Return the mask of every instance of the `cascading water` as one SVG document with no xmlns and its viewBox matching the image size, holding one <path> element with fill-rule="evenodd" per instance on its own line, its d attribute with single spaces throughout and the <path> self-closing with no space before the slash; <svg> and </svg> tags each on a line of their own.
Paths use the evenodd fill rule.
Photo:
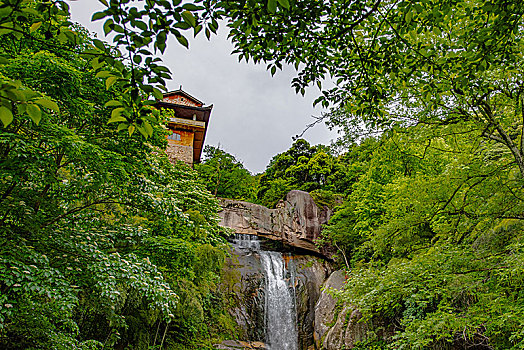
<svg viewBox="0 0 524 350">
<path fill-rule="evenodd" d="M 294 289 L 288 287 L 288 282 L 291 278 L 291 285 L 293 285 L 293 273 L 289 274 L 289 278 L 286 278 L 287 272 L 282 255 L 280 252 L 261 251 L 260 254 L 266 277 L 266 295 L 265 299 L 266 335 L 267 342 L 270 350 L 298 350 L 298 335 L 296 327 L 296 317 Z"/>
<path fill-rule="evenodd" d="M 237 247 L 243 249 L 248 249 L 257 251 L 260 250 L 260 241 L 259 241 L 257 236 L 253 235 L 243 234 L 236 234 L 234 235 L 233 244 Z"/>
</svg>

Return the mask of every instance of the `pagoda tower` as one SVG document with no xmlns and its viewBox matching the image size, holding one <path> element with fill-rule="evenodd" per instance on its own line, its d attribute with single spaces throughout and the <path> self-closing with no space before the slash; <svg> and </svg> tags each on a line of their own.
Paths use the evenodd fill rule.
<svg viewBox="0 0 524 350">
<path fill-rule="evenodd" d="M 166 152 L 170 161 L 175 164 L 178 161 L 182 161 L 191 166 L 195 163 L 199 163 L 200 161 L 208 123 L 213 105 L 205 106 L 203 102 L 197 99 L 181 89 L 162 94 L 164 98 L 156 104 L 157 107 L 172 110 L 175 115 L 169 119 L 167 126 L 170 134 L 167 136 L 168 144 Z"/>
</svg>

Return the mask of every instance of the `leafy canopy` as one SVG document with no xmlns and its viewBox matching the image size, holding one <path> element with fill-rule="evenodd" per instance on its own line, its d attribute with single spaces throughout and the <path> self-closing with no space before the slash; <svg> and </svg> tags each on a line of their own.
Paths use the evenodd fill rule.
<svg viewBox="0 0 524 350">
<path fill-rule="evenodd" d="M 516 165 L 524 176 L 524 146 L 522 113 L 523 59 L 522 33 L 524 8 L 520 3 L 509 0 L 494 1 L 430 0 L 403 1 L 391 0 L 355 0 L 313 1 L 290 1 L 290 8 L 276 11 L 264 2 L 251 2 L 245 7 L 242 2 L 229 4 L 231 37 L 239 57 L 265 63 L 273 73 L 284 64 L 294 65 L 299 73 L 292 83 L 296 90 L 304 93 L 306 87 L 317 84 L 323 92 L 316 102 L 333 108 L 327 118 L 331 126 L 342 127 L 349 141 L 364 133 L 423 123 L 430 125 L 447 125 L 465 121 L 479 132 L 479 137 L 499 143 L 511 151 Z M 333 88 L 321 88 L 324 80 L 332 82 Z"/>
<path fill-rule="evenodd" d="M 244 200 L 253 200 L 255 194 L 257 182 L 255 177 L 232 155 L 219 148 L 207 145 L 204 150 L 204 159 L 201 164 L 196 164 L 195 168 L 207 189 L 216 196 L 226 198 Z"/>
</svg>

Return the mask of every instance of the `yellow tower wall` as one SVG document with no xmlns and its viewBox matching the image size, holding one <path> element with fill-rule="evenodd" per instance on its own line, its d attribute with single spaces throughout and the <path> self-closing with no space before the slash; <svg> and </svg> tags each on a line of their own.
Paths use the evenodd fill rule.
<svg viewBox="0 0 524 350">
<path fill-rule="evenodd" d="M 177 160 L 185 162 L 186 164 L 193 165 L 193 149 L 194 135 L 193 131 L 183 130 L 175 130 L 181 136 L 179 140 L 174 140 L 168 139 L 168 145 L 166 149 L 167 154 L 169 159 L 172 163 L 176 163 Z"/>
</svg>

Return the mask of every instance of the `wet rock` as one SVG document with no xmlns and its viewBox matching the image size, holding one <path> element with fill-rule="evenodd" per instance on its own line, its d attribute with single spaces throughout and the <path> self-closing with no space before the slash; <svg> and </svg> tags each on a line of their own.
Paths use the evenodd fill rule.
<svg viewBox="0 0 524 350">
<path fill-rule="evenodd" d="M 230 302 L 229 312 L 233 317 L 238 327 L 238 334 L 240 338 L 252 341 L 265 341 L 265 330 L 264 309 L 265 297 L 264 292 L 265 282 L 259 254 L 255 252 L 246 253 L 238 250 L 233 250 L 231 257 L 226 262 L 222 277 L 221 290 L 227 295 Z"/>
<path fill-rule="evenodd" d="M 315 307 L 314 333 L 314 337 L 317 348 L 320 348 L 321 342 L 336 320 L 337 315 L 336 310 L 337 303 L 335 299 L 325 291 L 322 292 Z M 340 290 L 343 286 L 345 281 L 345 273 L 342 269 L 337 271 L 333 272 L 325 282 L 322 288 L 327 289 L 331 288 Z"/>
<path fill-rule="evenodd" d="M 314 347 L 314 333 L 315 307 L 320 296 L 320 287 L 332 271 L 330 263 L 317 257 L 306 255 L 301 256 L 294 256 L 292 260 L 296 273 L 296 285 L 295 290 L 297 317 L 299 344 L 299 349 L 308 349 Z"/>
<path fill-rule="evenodd" d="M 220 288 L 228 297 L 231 302 L 229 311 L 237 323 L 239 338 L 251 342 L 265 342 L 265 319 L 264 315 L 265 297 L 265 278 L 260 259 L 260 255 L 257 251 L 235 247 L 232 251 L 231 258 L 229 258 L 223 271 L 222 282 Z M 313 323 L 315 319 L 315 306 L 320 295 L 320 287 L 327 277 L 331 274 L 332 270 L 330 263 L 324 259 L 309 255 L 302 255 L 284 254 L 283 257 L 287 270 L 294 271 L 294 276 L 289 285 L 294 288 L 297 317 L 297 326 L 300 350 L 314 349 L 313 331 Z"/>
</svg>

